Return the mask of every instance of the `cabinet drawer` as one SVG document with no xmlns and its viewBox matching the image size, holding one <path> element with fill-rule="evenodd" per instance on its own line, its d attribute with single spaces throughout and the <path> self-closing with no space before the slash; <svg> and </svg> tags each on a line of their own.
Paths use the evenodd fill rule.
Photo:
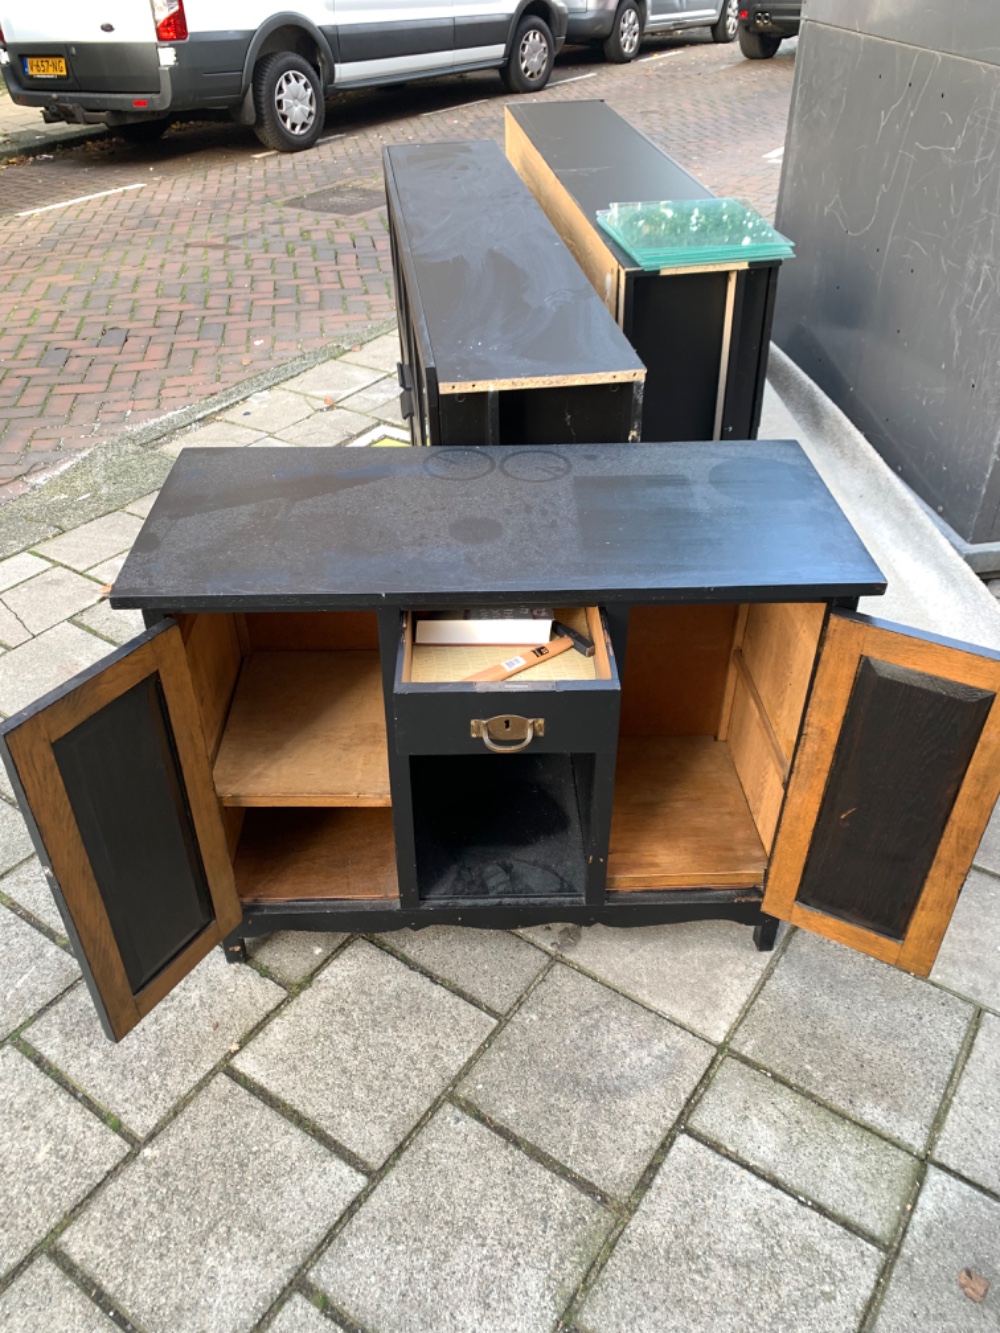
<svg viewBox="0 0 1000 1333">
<path fill-rule="evenodd" d="M 539 678 L 539 667 L 498 683 L 425 678 L 450 674 L 449 649 L 433 648 L 434 659 L 424 659 L 422 645 L 413 645 L 414 616 L 408 612 L 402 615 L 393 692 L 395 746 L 403 754 L 478 754 L 528 751 L 536 753 L 598 753 L 616 749 L 620 706 L 620 682 L 603 612 L 595 607 L 556 610 L 556 618 L 570 623 L 594 642 L 595 654 L 590 659 L 572 650 L 545 664 L 546 678 Z M 518 646 L 490 648 L 486 658 L 497 663 L 518 654 Z M 475 670 L 478 664 L 456 655 L 455 673 Z"/>
</svg>

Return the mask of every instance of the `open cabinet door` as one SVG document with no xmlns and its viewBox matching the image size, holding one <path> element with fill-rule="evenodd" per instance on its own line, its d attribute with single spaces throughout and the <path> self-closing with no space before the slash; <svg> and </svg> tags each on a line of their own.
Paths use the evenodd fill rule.
<svg viewBox="0 0 1000 1333">
<path fill-rule="evenodd" d="M 1000 654 L 890 625 L 856 614 L 834 612 L 830 617 L 803 730 L 794 761 L 763 900 L 763 911 L 920 975 L 929 974 L 1000 788 Z"/>
<path fill-rule="evenodd" d="M 0 728 L 3 756 L 106 1032 L 116 1041 L 129 1032 L 242 918 L 179 627 L 167 620 L 8 721 Z"/>
</svg>

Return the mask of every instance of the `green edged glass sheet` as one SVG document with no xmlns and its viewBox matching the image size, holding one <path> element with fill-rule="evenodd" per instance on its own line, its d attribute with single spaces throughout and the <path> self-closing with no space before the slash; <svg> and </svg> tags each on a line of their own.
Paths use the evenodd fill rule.
<svg viewBox="0 0 1000 1333">
<path fill-rule="evenodd" d="M 652 270 L 791 258 L 794 254 L 794 246 L 748 204 L 733 198 L 712 198 L 701 200 L 618 203 L 596 213 L 599 225 L 618 242 L 643 269 Z"/>
</svg>

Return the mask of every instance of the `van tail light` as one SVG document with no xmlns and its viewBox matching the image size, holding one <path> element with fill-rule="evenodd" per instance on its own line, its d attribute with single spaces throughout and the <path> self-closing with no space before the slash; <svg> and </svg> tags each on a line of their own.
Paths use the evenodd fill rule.
<svg viewBox="0 0 1000 1333">
<path fill-rule="evenodd" d="M 158 41 L 168 42 L 185 40 L 189 36 L 183 0 L 151 0 L 151 4 Z"/>
<path fill-rule="evenodd" d="M 6 40 L 3 33 L 2 26 L 0 26 L 0 45 L 5 44 Z"/>
</svg>

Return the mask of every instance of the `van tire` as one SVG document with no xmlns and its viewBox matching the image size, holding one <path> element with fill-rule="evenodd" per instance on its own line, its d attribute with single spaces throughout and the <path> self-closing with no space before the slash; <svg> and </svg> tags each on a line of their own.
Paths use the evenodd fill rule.
<svg viewBox="0 0 1000 1333">
<path fill-rule="evenodd" d="M 170 126 L 171 122 L 168 117 L 131 122 L 115 127 L 113 133 L 122 138 L 129 144 L 138 146 L 150 144 L 159 140 Z"/>
<path fill-rule="evenodd" d="M 263 56 L 255 67 L 253 78 L 253 95 L 255 114 L 254 131 L 260 142 L 268 148 L 281 152 L 296 152 L 312 147 L 324 128 L 325 110 L 321 84 L 316 70 L 298 54 L 285 51 Z"/>
<path fill-rule="evenodd" d="M 501 76 L 506 87 L 510 92 L 527 93 L 539 91 L 545 87 L 551 75 L 555 56 L 555 45 L 550 28 L 545 21 L 533 15 L 526 15 L 518 24 L 513 37 L 507 62 L 501 69 Z"/>
</svg>

